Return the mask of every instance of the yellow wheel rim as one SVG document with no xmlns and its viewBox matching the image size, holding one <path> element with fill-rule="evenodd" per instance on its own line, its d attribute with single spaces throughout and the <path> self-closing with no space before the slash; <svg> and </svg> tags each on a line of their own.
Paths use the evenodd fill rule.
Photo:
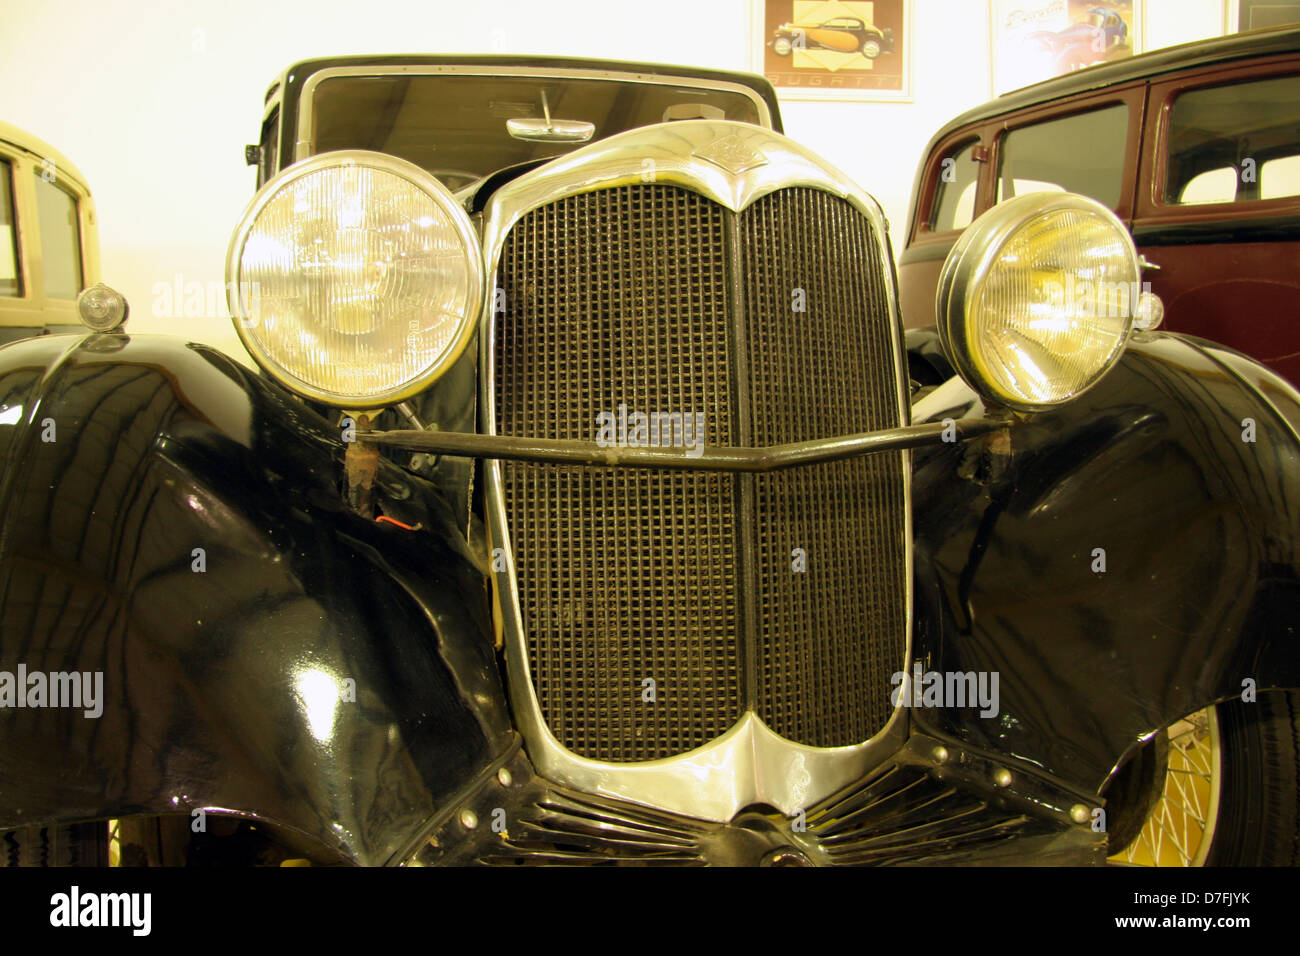
<svg viewBox="0 0 1300 956">
<path fill-rule="evenodd" d="M 1109 862 L 1140 866 L 1203 866 L 1212 843 L 1218 811 L 1222 775 L 1219 728 L 1214 705 L 1176 722 L 1168 728 L 1169 741 L 1168 760 L 1163 791 L 1141 831 L 1131 844 L 1111 856 Z"/>
</svg>

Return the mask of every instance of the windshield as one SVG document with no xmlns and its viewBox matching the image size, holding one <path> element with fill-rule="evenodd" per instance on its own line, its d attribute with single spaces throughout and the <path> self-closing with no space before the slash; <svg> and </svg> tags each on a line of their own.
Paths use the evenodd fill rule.
<svg viewBox="0 0 1300 956">
<path fill-rule="evenodd" d="M 330 77 L 318 83 L 312 98 L 311 137 L 313 153 L 345 149 L 370 149 L 394 155 L 420 165 L 455 191 L 503 168 L 528 161 L 555 157 L 583 146 L 583 142 L 537 142 L 514 138 L 507 130 L 507 120 L 530 118 L 576 121 L 594 124 L 589 143 L 631 128 L 682 119 L 722 119 L 761 124 L 757 95 L 736 90 L 600 79 L 578 79 L 536 76 L 490 76 L 457 74 Z"/>
</svg>

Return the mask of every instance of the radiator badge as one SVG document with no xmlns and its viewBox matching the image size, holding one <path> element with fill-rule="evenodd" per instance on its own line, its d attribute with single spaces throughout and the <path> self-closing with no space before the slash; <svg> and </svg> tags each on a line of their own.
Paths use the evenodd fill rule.
<svg viewBox="0 0 1300 956">
<path fill-rule="evenodd" d="M 656 412 L 646 413 L 630 409 L 626 403 L 620 403 L 616 411 L 600 411 L 596 417 L 596 444 L 602 447 L 646 448 L 651 447 L 682 447 L 688 457 L 698 457 L 703 454 L 705 438 L 705 412 Z"/>
<path fill-rule="evenodd" d="M 730 133 L 714 140 L 694 150 L 692 155 L 712 163 L 735 175 L 769 163 L 767 157 L 750 146 L 741 135 Z"/>
</svg>

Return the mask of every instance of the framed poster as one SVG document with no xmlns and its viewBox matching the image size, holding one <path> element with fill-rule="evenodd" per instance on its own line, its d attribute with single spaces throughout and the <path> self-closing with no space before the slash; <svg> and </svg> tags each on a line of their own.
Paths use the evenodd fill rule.
<svg viewBox="0 0 1300 956">
<path fill-rule="evenodd" d="M 991 0 L 991 54 L 993 89 L 995 95 L 1094 64 L 1129 56 L 1141 51 L 1142 0 Z"/>
<path fill-rule="evenodd" d="M 910 0 L 752 0 L 751 69 L 768 77 L 783 99 L 821 99 L 911 101 Z"/>
</svg>

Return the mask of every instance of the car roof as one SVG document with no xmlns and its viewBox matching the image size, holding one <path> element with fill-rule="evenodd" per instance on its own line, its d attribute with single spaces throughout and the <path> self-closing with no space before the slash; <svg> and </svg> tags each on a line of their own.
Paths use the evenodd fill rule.
<svg viewBox="0 0 1300 956">
<path fill-rule="evenodd" d="M 291 66 L 276 82 L 282 87 L 284 113 L 296 110 L 302 84 L 314 73 L 335 67 L 460 65 L 477 66 L 524 67 L 600 71 L 622 74 L 642 74 L 659 77 L 681 77 L 743 85 L 755 91 L 766 102 L 776 132 L 782 131 L 780 110 L 774 86 L 764 77 L 751 73 L 684 66 L 599 59 L 541 56 L 438 54 L 404 54 L 400 55 L 370 55 L 324 58 L 301 61 Z M 268 104 L 275 89 L 274 84 L 267 94 Z"/>
<path fill-rule="evenodd" d="M 58 172 L 65 177 L 72 180 L 86 193 L 90 192 L 86 178 L 72 162 L 46 142 L 14 125 L 0 121 L 0 140 L 17 147 L 42 160 L 48 159 L 53 161 Z"/>
<path fill-rule="evenodd" d="M 1003 115 L 1077 94 L 1131 81 L 1155 77 L 1177 71 L 1245 59 L 1300 52 L 1300 27 L 1263 29 L 1179 45 L 1089 67 L 1009 92 L 963 113 L 947 123 L 929 139 L 916 170 L 906 221 L 910 241 L 927 161 L 940 142 L 964 127 L 979 124 Z"/>
<path fill-rule="evenodd" d="M 961 127 L 990 119 L 999 115 L 1107 86 L 1160 75 L 1193 67 L 1207 66 L 1243 58 L 1300 52 L 1300 27 L 1286 27 L 1259 30 L 1170 47 L 1089 67 L 1009 92 L 964 113 L 948 122 L 932 139 L 926 155 L 936 143 Z"/>
</svg>

